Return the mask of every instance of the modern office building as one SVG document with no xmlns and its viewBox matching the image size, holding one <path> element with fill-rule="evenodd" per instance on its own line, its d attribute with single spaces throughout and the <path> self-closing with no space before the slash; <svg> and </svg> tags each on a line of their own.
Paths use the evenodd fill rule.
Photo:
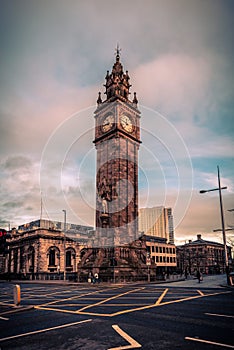
<svg viewBox="0 0 234 350">
<path fill-rule="evenodd" d="M 162 206 L 156 206 L 158 207 L 147 208 L 143 208 L 139 209 L 139 231 L 149 236 L 160 237 L 165 239 L 169 243 L 174 244 L 174 230 L 172 210 L 171 208 L 166 208 Z"/>
</svg>

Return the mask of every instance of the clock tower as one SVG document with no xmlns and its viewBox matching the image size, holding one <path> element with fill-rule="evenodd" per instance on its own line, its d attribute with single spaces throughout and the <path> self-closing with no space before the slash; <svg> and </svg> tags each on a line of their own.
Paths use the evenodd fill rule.
<svg viewBox="0 0 234 350">
<path fill-rule="evenodd" d="M 117 46 L 116 55 L 116 61 L 113 66 L 111 73 L 107 71 L 105 87 L 106 100 L 102 100 L 100 91 L 97 102 L 97 108 L 95 112 L 95 136 L 94 143 L 97 151 L 96 160 L 96 234 L 97 240 L 94 245 L 101 247 L 108 247 L 121 246 L 130 243 L 138 238 L 138 155 L 140 142 L 140 112 L 137 107 L 138 103 L 135 92 L 132 100 L 130 100 L 130 87 L 128 71 L 124 72 L 123 67 L 120 61 L 120 51 Z"/>
</svg>

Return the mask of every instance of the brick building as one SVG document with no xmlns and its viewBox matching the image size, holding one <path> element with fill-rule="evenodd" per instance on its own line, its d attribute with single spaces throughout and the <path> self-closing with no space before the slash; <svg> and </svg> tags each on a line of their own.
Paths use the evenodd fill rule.
<svg viewBox="0 0 234 350">
<path fill-rule="evenodd" d="M 199 233 L 197 236 L 197 240 L 193 241 L 191 240 L 187 243 L 183 245 L 177 247 L 177 263 L 178 267 L 181 272 L 186 272 L 189 274 L 194 274 L 199 269 L 202 273 L 211 274 L 221 273 L 225 273 L 224 245 L 219 243 L 205 240 L 204 240 Z M 231 248 L 227 246 L 228 250 L 228 254 L 229 262 L 231 259 Z"/>
</svg>

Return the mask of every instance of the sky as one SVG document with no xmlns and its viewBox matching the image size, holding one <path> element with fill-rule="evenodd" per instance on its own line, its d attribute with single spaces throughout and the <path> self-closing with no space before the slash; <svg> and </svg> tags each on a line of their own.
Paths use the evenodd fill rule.
<svg viewBox="0 0 234 350">
<path fill-rule="evenodd" d="M 176 243 L 182 243 L 201 234 L 204 239 L 222 242 L 221 232 L 212 232 L 221 227 L 218 190 L 201 195 L 198 190 L 218 188 L 217 164 L 220 168 L 221 186 L 228 186 L 222 193 L 226 227 L 234 225 L 234 213 L 227 211 L 234 208 L 234 133 L 233 110 L 234 105 L 233 72 L 233 16 L 234 4 L 232 0 L 147 0 L 143 1 L 119 0 L 75 0 L 2 0 L 0 15 L 0 133 L 0 225 L 5 228 L 14 227 L 40 218 L 63 221 L 65 208 L 68 222 L 93 226 L 95 221 L 95 179 L 94 114 L 98 92 L 101 91 L 103 97 L 106 71 L 111 70 L 115 60 L 115 49 L 118 43 L 121 49 L 121 62 L 130 75 L 131 95 L 136 91 L 141 113 L 141 145 L 139 153 L 139 207 L 167 206 L 173 208 Z M 229 237 L 233 237 L 233 231 L 228 231 Z"/>
</svg>

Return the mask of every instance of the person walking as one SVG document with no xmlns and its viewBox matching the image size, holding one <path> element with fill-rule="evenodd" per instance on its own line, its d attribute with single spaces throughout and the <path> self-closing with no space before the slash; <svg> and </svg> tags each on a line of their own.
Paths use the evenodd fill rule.
<svg viewBox="0 0 234 350">
<path fill-rule="evenodd" d="M 199 284 L 201 281 L 201 274 L 199 270 L 197 272 L 197 277 Z"/>
</svg>

